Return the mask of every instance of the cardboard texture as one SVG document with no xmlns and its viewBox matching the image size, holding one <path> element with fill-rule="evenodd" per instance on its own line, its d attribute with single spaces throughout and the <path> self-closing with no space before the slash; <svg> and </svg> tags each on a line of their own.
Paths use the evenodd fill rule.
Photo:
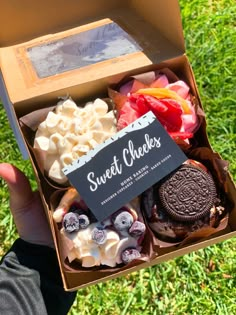
<svg viewBox="0 0 236 315">
<path fill-rule="evenodd" d="M 228 172 L 223 182 L 224 191 L 227 196 L 231 210 L 227 221 L 221 230 L 210 236 L 207 231 L 204 238 L 199 240 L 197 236 L 190 243 L 186 242 L 178 245 L 158 247 L 156 252 L 149 251 L 149 259 L 137 262 L 118 269 L 105 269 L 98 271 L 86 271 L 74 270 L 65 265 L 61 248 L 60 236 L 57 225 L 53 222 L 52 211 L 55 206 L 52 196 L 63 193 L 67 188 L 53 185 L 45 177 L 31 147 L 34 134 L 38 121 L 32 123 L 31 128 L 19 121 L 23 116 L 40 109 L 45 109 L 56 104 L 60 96 L 70 95 L 73 99 L 81 104 L 96 97 L 107 97 L 107 87 L 118 83 L 127 76 L 139 74 L 151 70 L 169 68 L 190 86 L 191 91 L 200 107 L 202 107 L 193 72 L 185 52 L 184 41 L 178 1 L 174 0 L 124 0 L 114 1 L 102 0 L 96 1 L 88 0 L 84 1 L 62 0 L 43 0 L 37 3 L 29 0 L 11 1 L 3 0 L 1 4 L 1 21 L 5 28 L 0 28 L 0 64 L 3 81 L 1 85 L 1 97 L 8 112 L 11 123 L 19 142 L 20 147 L 25 144 L 33 167 L 41 196 L 53 235 L 64 286 L 66 290 L 73 290 L 121 276 L 126 274 L 205 247 L 232 237 L 236 235 L 236 201 L 235 186 Z M 138 51 L 77 69 L 63 72 L 53 76 L 39 78 L 27 54 L 27 49 L 43 44 L 47 44 L 74 34 L 78 34 L 113 22 L 117 23 L 124 31 L 128 33 L 142 49 Z M 196 147 L 205 147 L 211 150 L 206 131 L 206 122 L 203 117 L 200 127 L 194 137 Z M 219 181 L 223 173 L 219 172 L 216 177 Z"/>
</svg>

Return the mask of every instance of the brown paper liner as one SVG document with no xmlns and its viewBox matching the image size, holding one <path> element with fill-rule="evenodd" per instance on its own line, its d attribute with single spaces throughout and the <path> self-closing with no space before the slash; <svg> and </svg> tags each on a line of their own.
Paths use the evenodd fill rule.
<svg viewBox="0 0 236 315">
<path fill-rule="evenodd" d="M 69 250 L 74 247 L 73 242 L 64 235 L 60 233 L 61 225 L 54 222 L 54 226 L 57 238 L 57 242 L 63 267 L 65 268 L 65 270 L 77 273 L 84 272 L 82 273 L 93 272 L 100 272 L 113 273 L 131 268 L 132 267 L 151 260 L 158 256 L 154 249 L 155 238 L 150 228 L 147 226 L 140 210 L 139 202 L 139 198 L 135 198 L 135 199 L 131 201 L 132 206 L 134 207 L 138 215 L 138 220 L 145 223 L 146 227 L 146 231 L 141 244 L 142 249 L 141 252 L 141 257 L 132 261 L 132 262 L 126 265 L 121 264 L 115 267 L 101 266 L 93 267 L 89 268 L 85 268 L 80 265 L 79 261 L 74 261 L 70 263 L 67 258 Z M 54 192 L 50 199 L 51 209 L 54 211 L 57 207 L 60 200 L 65 192 L 64 190 Z"/>
<path fill-rule="evenodd" d="M 192 233 L 182 241 L 180 242 L 166 242 L 160 239 L 158 239 L 157 235 L 155 238 L 155 248 L 154 250 L 158 253 L 160 248 L 176 247 L 175 248 L 175 249 L 180 248 L 187 245 L 192 244 L 196 242 L 202 241 L 206 239 L 214 234 L 223 230 L 227 227 L 228 223 L 228 219 L 229 217 L 227 213 L 226 216 L 221 220 L 219 225 L 217 228 L 209 227 L 204 227 Z"/>
<path fill-rule="evenodd" d="M 154 245 L 154 250 L 158 253 L 159 249 L 162 248 L 172 247 L 179 248 L 186 245 L 201 241 L 226 228 L 228 224 L 229 214 L 233 208 L 233 202 L 230 198 L 227 188 L 227 183 L 226 183 L 228 171 L 228 162 L 221 159 L 219 155 L 211 150 L 212 149 L 205 147 L 190 150 L 186 153 L 189 159 L 192 159 L 200 162 L 207 167 L 211 174 L 214 180 L 217 190 L 217 196 L 221 201 L 221 205 L 225 207 L 225 214 L 221 219 L 217 227 L 207 227 L 205 226 L 200 229 L 189 234 L 184 240 L 177 242 L 173 242 L 163 241 L 154 231 L 155 239 Z M 148 220 L 145 215 L 145 211 L 143 211 L 143 216 Z"/>
</svg>

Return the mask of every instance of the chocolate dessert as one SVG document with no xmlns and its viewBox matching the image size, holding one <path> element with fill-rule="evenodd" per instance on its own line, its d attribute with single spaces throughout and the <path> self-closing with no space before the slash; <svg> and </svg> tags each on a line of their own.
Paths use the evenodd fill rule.
<svg viewBox="0 0 236 315">
<path fill-rule="evenodd" d="M 188 160 L 185 163 L 159 183 L 150 188 L 142 194 L 142 204 L 145 215 L 152 230 L 160 239 L 170 242 L 179 242 L 186 238 L 191 233 L 205 227 L 217 227 L 222 217 L 225 213 L 225 209 L 221 204 L 221 202 L 217 195 L 217 190 L 213 179 L 211 175 L 204 165 L 194 160 Z"/>
</svg>

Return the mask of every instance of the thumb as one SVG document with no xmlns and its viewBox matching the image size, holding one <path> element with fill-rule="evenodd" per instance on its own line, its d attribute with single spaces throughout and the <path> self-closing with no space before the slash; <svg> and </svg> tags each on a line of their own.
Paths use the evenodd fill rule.
<svg viewBox="0 0 236 315">
<path fill-rule="evenodd" d="M 53 247 L 53 242 L 51 232 L 43 208 L 40 197 L 38 192 L 33 192 L 30 185 L 29 181 L 25 175 L 19 169 L 12 165 L 7 163 L 0 163 L 0 175 L 7 183 L 10 194 L 10 206 L 13 217 L 19 234 L 22 239 L 31 243 L 39 244 L 48 246 Z"/>
<path fill-rule="evenodd" d="M 1 177 L 6 181 L 10 194 L 10 204 L 12 211 L 15 211 L 24 207 L 32 200 L 33 196 L 33 194 L 29 181 L 25 175 L 18 169 L 14 166 L 10 164 L 6 163 L 0 163 L 0 177 Z"/>
</svg>

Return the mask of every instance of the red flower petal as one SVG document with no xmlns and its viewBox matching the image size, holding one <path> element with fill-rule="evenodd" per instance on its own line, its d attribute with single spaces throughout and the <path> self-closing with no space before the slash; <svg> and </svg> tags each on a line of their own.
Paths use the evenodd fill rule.
<svg viewBox="0 0 236 315">
<path fill-rule="evenodd" d="M 145 114 L 149 111 L 150 111 L 150 107 L 148 103 L 146 101 L 143 95 L 133 94 L 131 94 L 129 98 L 130 102 L 130 106 L 140 114 L 140 116 L 144 115 Z"/>
<path fill-rule="evenodd" d="M 169 132 L 179 131 L 181 128 L 182 124 L 182 120 L 181 115 L 182 115 L 182 111 L 179 104 L 175 101 L 174 100 L 166 99 L 159 100 L 154 97 L 146 95 L 144 97 L 149 104 L 152 111 L 160 122 L 167 130 Z"/>
<path fill-rule="evenodd" d="M 153 96 L 138 94 L 131 94 L 128 99 L 128 100 L 121 109 L 119 113 L 118 128 L 119 130 L 125 127 L 131 123 L 138 118 L 145 114 L 151 110 L 160 122 L 165 128 L 169 132 L 179 132 L 181 128 L 182 124 L 182 110 L 180 106 L 177 101 L 170 99 L 157 99 Z"/>
<path fill-rule="evenodd" d="M 139 113 L 139 112 L 132 108 L 131 104 L 128 100 L 123 106 L 119 112 L 119 116 L 117 126 L 117 130 L 120 130 L 124 128 L 133 122 L 137 119 L 143 115 Z"/>
<path fill-rule="evenodd" d="M 171 132 L 169 133 L 172 138 L 174 139 L 178 138 L 184 140 L 184 139 L 188 139 L 193 137 L 193 133 L 185 132 Z"/>
</svg>

